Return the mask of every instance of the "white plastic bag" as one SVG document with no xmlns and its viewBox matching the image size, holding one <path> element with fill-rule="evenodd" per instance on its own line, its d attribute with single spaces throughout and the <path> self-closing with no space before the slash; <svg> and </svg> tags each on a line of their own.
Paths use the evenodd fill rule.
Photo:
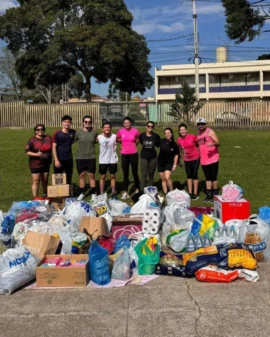
<svg viewBox="0 0 270 337">
<path fill-rule="evenodd" d="M 270 250 L 269 233 L 270 229 L 266 222 L 258 217 L 257 215 L 251 215 L 248 220 L 242 222 L 239 232 L 239 240 L 240 242 L 248 245 L 252 250 L 258 262 L 264 261 L 270 259 Z"/>
<path fill-rule="evenodd" d="M 153 186 L 147 186 L 149 187 L 145 187 L 144 190 L 144 194 L 147 194 L 154 198 L 156 198 L 154 197 L 158 194 L 158 190 L 157 187 Z"/>
<path fill-rule="evenodd" d="M 240 200 L 243 196 L 244 192 L 242 188 L 237 185 L 232 182 L 234 181 L 228 181 L 230 182 L 226 185 L 222 187 L 222 196 L 223 200 L 228 201 L 234 202 Z"/>
<path fill-rule="evenodd" d="M 181 230 L 179 233 L 170 237 L 169 242 L 167 241 L 168 246 L 169 246 L 176 252 L 180 252 L 184 251 L 187 245 L 187 239 L 189 235 L 189 230 Z"/>
<path fill-rule="evenodd" d="M 15 290 L 21 287 L 35 278 L 36 272 L 36 267 L 40 261 L 40 259 L 31 254 L 27 249 L 23 247 L 18 247 L 20 248 L 9 249 L 3 253 L 0 257 L 0 294 L 10 294 Z"/>
<path fill-rule="evenodd" d="M 107 213 L 110 214 L 110 211 L 108 203 L 107 194 L 106 192 L 95 197 L 93 205 L 93 207 L 97 214 L 97 216 L 101 216 L 107 214 Z"/>
<path fill-rule="evenodd" d="M 164 210 L 164 215 L 167 223 L 168 222 L 176 225 L 175 229 L 176 228 L 179 227 L 187 229 L 190 229 L 192 225 L 193 221 L 196 217 L 196 216 L 193 211 L 188 210 L 188 206 L 186 202 L 178 203 L 180 202 L 176 202 L 169 205 L 171 206 L 166 206 Z"/>
<path fill-rule="evenodd" d="M 72 232 L 76 232 L 79 230 L 79 226 L 81 221 L 82 216 L 96 217 L 96 213 L 95 212 L 90 204 L 84 201 L 78 201 L 68 204 L 64 212 L 66 220 L 70 228 L 71 233 Z"/>
<path fill-rule="evenodd" d="M 119 255 L 114 263 L 112 273 L 112 279 L 127 280 L 130 278 L 130 259 L 129 250 L 125 247 L 122 254 Z"/>
<path fill-rule="evenodd" d="M 121 216 L 121 215 L 130 213 L 130 211 L 131 207 L 126 203 L 119 200 L 114 199 L 110 199 L 109 201 L 110 213 L 113 216 Z"/>
<path fill-rule="evenodd" d="M 139 201 L 132 206 L 130 212 L 132 214 L 143 214 L 146 209 L 150 207 L 149 206 L 153 205 L 153 206 L 157 207 L 155 201 L 151 196 L 147 194 L 143 194 L 139 199 Z"/>
<path fill-rule="evenodd" d="M 186 202 L 189 208 L 191 203 L 191 202 L 189 194 L 186 191 L 182 190 L 175 189 L 167 194 L 166 199 L 168 207 L 169 206 L 174 203 L 177 202 L 181 203 L 182 202 Z"/>
</svg>

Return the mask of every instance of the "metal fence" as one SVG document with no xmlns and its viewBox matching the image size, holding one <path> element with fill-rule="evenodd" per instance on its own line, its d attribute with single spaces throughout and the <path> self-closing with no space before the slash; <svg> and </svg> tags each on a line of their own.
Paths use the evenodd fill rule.
<svg viewBox="0 0 270 337">
<path fill-rule="evenodd" d="M 59 127 L 61 124 L 61 117 L 66 114 L 72 116 L 73 120 L 73 128 L 79 128 L 82 124 L 82 117 L 85 115 L 92 115 L 95 127 L 100 127 L 103 119 L 111 121 L 114 126 L 121 126 L 124 116 L 128 116 L 133 119 L 136 126 L 144 126 L 147 120 L 151 120 L 160 126 L 175 126 L 177 121 L 173 117 L 168 115 L 170 108 L 170 103 L 158 103 L 152 102 L 148 103 L 142 102 L 93 103 L 78 104 L 36 105 L 27 105 L 22 102 L 10 102 L 6 103 L 0 103 L 0 127 L 17 127 L 32 128 L 35 123 L 43 123 L 48 127 Z M 248 128 L 252 127 L 261 128 L 270 128 L 270 101 L 253 101 L 245 102 L 241 101 L 229 102 L 206 102 L 199 112 L 197 116 L 192 116 L 193 124 L 198 116 L 205 117 L 210 125 L 214 127 L 227 128 Z"/>
</svg>

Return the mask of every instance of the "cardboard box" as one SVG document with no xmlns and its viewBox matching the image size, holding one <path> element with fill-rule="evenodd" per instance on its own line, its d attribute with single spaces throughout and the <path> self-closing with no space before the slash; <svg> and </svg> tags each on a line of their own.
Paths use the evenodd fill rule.
<svg viewBox="0 0 270 337">
<path fill-rule="evenodd" d="M 128 236 L 135 233 L 143 231 L 142 230 L 142 225 L 143 217 L 138 216 L 134 215 L 124 215 L 126 216 L 113 217 L 112 226 L 112 236 L 114 240 L 117 240 L 120 236 L 124 235 Z"/>
<path fill-rule="evenodd" d="M 66 185 L 67 181 L 66 179 L 66 175 L 65 173 L 62 173 L 58 174 L 52 174 L 52 185 Z"/>
<path fill-rule="evenodd" d="M 87 260 L 87 264 L 80 267 L 43 267 L 41 266 L 45 259 L 44 258 L 36 269 L 36 283 L 37 287 L 84 287 L 88 285 L 89 279 L 89 266 L 88 259 L 89 259 L 87 254 L 75 254 L 71 255 L 60 255 L 63 260 L 77 259 L 75 260 Z M 59 255 L 47 255 L 46 258 L 52 258 L 59 257 Z"/>
<path fill-rule="evenodd" d="M 61 197 L 63 198 L 51 198 L 50 201 L 56 211 L 58 211 L 58 209 L 61 210 L 65 207 L 65 197 Z"/>
<path fill-rule="evenodd" d="M 229 220 L 236 219 L 247 219 L 250 215 L 250 202 L 245 199 L 239 199 L 241 200 L 235 202 L 225 201 L 222 198 L 222 196 L 214 196 L 214 213 L 216 217 L 217 217 L 224 223 Z"/>
<path fill-rule="evenodd" d="M 56 198 L 59 197 L 65 197 L 72 196 L 73 192 L 73 186 L 71 183 L 70 185 L 66 184 L 67 185 L 60 185 L 48 186 L 47 189 L 47 193 L 48 197 Z"/>
<path fill-rule="evenodd" d="M 107 224 L 106 219 L 102 217 L 91 217 L 83 216 L 81 220 L 80 226 L 79 229 L 80 233 L 81 231 L 82 233 L 85 228 L 89 234 L 91 234 L 93 239 L 96 239 L 98 236 L 103 235 L 109 235 L 109 232 Z"/>
<path fill-rule="evenodd" d="M 22 241 L 22 244 L 34 255 L 40 258 L 44 258 L 45 255 L 50 254 L 55 254 L 60 243 L 60 238 L 55 237 L 51 235 L 44 233 L 39 233 L 31 231 L 28 231 L 26 235 Z"/>
</svg>

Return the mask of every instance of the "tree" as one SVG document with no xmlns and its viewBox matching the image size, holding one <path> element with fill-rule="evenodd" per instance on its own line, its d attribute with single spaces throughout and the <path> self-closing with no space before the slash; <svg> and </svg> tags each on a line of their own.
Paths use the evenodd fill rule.
<svg viewBox="0 0 270 337">
<path fill-rule="evenodd" d="M 263 54 L 259 56 L 258 56 L 257 60 L 269 60 L 270 58 L 270 54 Z"/>
<path fill-rule="evenodd" d="M 82 74 L 84 78 L 84 90 L 87 101 L 91 101 L 91 79 L 95 78 L 98 82 L 105 83 L 110 80 L 117 85 L 117 89 L 130 93 L 138 91 L 142 94 L 153 85 L 153 79 L 149 72 L 151 66 L 147 58 L 150 51 L 147 47 L 145 38 L 137 33 L 132 28 L 132 17 L 123 0 L 25 0 L 18 0 L 20 6 L 8 9 L 4 15 L 0 17 L 0 36 L 7 44 L 9 49 L 14 53 L 21 52 L 21 64 L 33 66 L 32 74 L 39 79 L 52 67 L 63 65 Z M 17 67 L 19 74 L 29 82 L 27 74 L 22 67 Z"/>
<path fill-rule="evenodd" d="M 108 89 L 108 93 L 107 98 L 109 99 L 121 101 L 131 101 L 131 96 L 128 92 L 124 92 L 118 89 L 117 90 L 117 85 L 115 85 L 112 83 L 111 82 Z"/>
<path fill-rule="evenodd" d="M 225 9 L 226 22 L 225 26 L 227 35 L 230 39 L 235 41 L 236 43 L 240 43 L 246 41 L 252 41 L 257 36 L 265 32 L 269 32 L 270 30 L 262 30 L 262 29 L 266 22 L 270 17 L 268 10 L 269 6 L 265 0 L 254 0 L 250 1 L 246 0 L 222 0 L 223 5 Z"/>
<path fill-rule="evenodd" d="M 175 100 L 175 102 L 171 104 L 170 110 L 168 113 L 168 115 L 175 117 L 175 122 L 184 121 L 188 124 L 189 124 L 193 115 L 196 115 L 203 105 L 202 103 L 197 101 L 197 98 L 195 94 L 195 90 L 189 86 L 189 84 L 185 81 L 183 81 L 181 85 L 182 87 L 181 93 L 176 93 Z"/>
<path fill-rule="evenodd" d="M 1 82 L 5 87 L 7 89 L 15 96 L 16 100 L 23 100 L 24 93 L 25 91 L 25 87 L 16 72 L 15 67 L 16 59 L 12 54 L 7 48 L 3 48 L 2 51 L 2 55 L 0 63 L 0 80 Z"/>
<path fill-rule="evenodd" d="M 84 82 L 82 74 L 78 73 L 71 77 L 67 84 L 68 92 L 68 97 L 73 98 L 73 97 L 80 98 L 83 96 L 84 90 Z"/>
</svg>

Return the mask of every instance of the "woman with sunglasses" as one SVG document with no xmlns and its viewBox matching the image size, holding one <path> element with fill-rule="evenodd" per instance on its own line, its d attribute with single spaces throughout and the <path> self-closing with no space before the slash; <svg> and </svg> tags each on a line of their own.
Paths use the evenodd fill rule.
<svg viewBox="0 0 270 337">
<path fill-rule="evenodd" d="M 43 191 L 43 196 L 46 197 L 47 195 L 48 177 L 51 163 L 52 159 L 51 153 L 52 149 L 52 141 L 51 137 L 44 134 L 45 130 L 44 124 L 37 124 L 34 128 L 35 135 L 28 141 L 25 148 L 25 152 L 28 157 L 29 155 L 29 166 L 32 176 L 32 193 L 34 198 L 38 197 L 39 189 L 40 182 L 41 182 Z"/>
<path fill-rule="evenodd" d="M 187 178 L 188 192 L 192 200 L 196 200 L 199 199 L 198 190 L 198 172 L 200 161 L 199 157 L 199 153 L 197 141 L 197 137 L 192 134 L 188 134 L 187 124 L 181 123 L 178 128 L 180 137 L 176 140 L 180 148 L 181 155 L 184 161 Z"/>
<path fill-rule="evenodd" d="M 199 117 L 196 122 L 198 130 L 197 141 L 199 146 L 200 152 L 200 162 L 205 176 L 206 182 L 206 197 L 204 202 L 213 202 L 213 196 L 218 194 L 218 182 L 217 178 L 218 174 L 219 158 L 219 152 L 218 147 L 220 146 L 220 142 L 216 134 L 212 129 L 207 127 L 205 118 Z"/>
<path fill-rule="evenodd" d="M 179 161 L 179 148 L 174 139 L 173 132 L 171 128 L 166 128 L 164 131 L 165 138 L 161 139 L 160 144 L 160 150 L 158 158 L 158 171 L 160 175 L 162 182 L 162 186 L 164 194 L 167 194 L 168 190 L 171 191 L 173 190 L 173 186 L 171 178 L 171 173 L 175 171 L 176 168 Z"/>
<path fill-rule="evenodd" d="M 141 175 L 140 188 L 142 192 L 147 185 L 152 186 L 153 184 L 154 176 L 157 164 L 157 153 L 155 148 L 160 146 L 160 136 L 153 132 L 155 125 L 155 123 L 149 120 L 146 124 L 146 132 L 140 134 L 139 139 L 140 143 L 142 144 L 142 148 L 140 156 L 140 163 Z M 148 177 L 148 182 L 146 181 Z"/>
</svg>

